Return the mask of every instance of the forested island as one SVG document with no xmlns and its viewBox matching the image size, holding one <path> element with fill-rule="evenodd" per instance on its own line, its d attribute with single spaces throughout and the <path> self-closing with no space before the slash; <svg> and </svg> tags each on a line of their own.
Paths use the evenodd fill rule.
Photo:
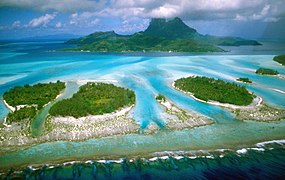
<svg viewBox="0 0 285 180">
<path fill-rule="evenodd" d="M 227 103 L 241 106 L 245 106 L 251 104 L 253 100 L 254 96 L 253 94 L 249 93 L 245 87 L 244 86 L 240 86 L 236 84 L 223 81 L 224 80 L 219 80 L 212 78 L 196 76 L 191 76 L 193 77 L 182 78 L 175 81 L 174 84 L 175 88 L 177 88 L 183 91 L 188 92 L 192 94 L 197 98 L 201 100 L 208 101 L 210 100 L 215 101 L 222 103 Z"/>
<path fill-rule="evenodd" d="M 73 39 L 66 42 L 68 44 L 77 44 L 78 47 L 66 49 L 64 51 L 80 51 L 103 52 L 143 52 L 147 51 L 178 52 L 223 52 L 224 50 L 217 46 L 231 46 L 254 45 L 262 45 L 258 42 L 253 40 L 248 40 L 236 37 L 220 37 L 208 35 L 203 35 L 199 33 L 194 29 L 186 25 L 180 18 L 176 17 L 176 18 L 168 20 L 160 18 L 156 18 L 152 19 L 148 27 L 145 31 L 135 33 L 132 35 L 119 35 L 113 31 L 103 32 L 96 32 L 87 36 L 77 39 Z"/>
<path fill-rule="evenodd" d="M 76 118 L 83 117 L 89 115 L 100 115 L 113 112 L 117 110 L 126 106 L 132 106 L 135 102 L 135 95 L 133 91 L 120 87 L 118 87 L 112 84 L 96 83 L 92 83 L 90 82 L 80 87 L 79 91 L 73 95 L 73 97 L 69 99 L 65 99 L 58 102 L 53 106 L 51 108 L 49 112 L 51 116 L 71 116 Z"/>
<path fill-rule="evenodd" d="M 272 59 L 275 61 L 279 63 L 284 66 L 285 66 L 285 55 L 280 55 L 276 56 Z"/>
<path fill-rule="evenodd" d="M 241 78 L 243 77 L 235 79 L 240 82 L 248 83 L 252 83 L 252 81 L 248 78 Z"/>
<path fill-rule="evenodd" d="M 13 122 L 18 122 L 22 120 L 27 119 L 31 120 L 36 114 L 38 111 L 42 109 L 44 105 L 54 100 L 65 88 L 65 83 L 58 81 L 54 83 L 51 82 L 47 84 L 39 83 L 40 84 L 30 85 L 26 85 L 22 87 L 15 87 L 11 89 L 3 94 L 3 99 L 12 112 L 9 113 L 6 120 L 8 124 L 12 123 Z"/>
<path fill-rule="evenodd" d="M 256 70 L 256 74 L 265 75 L 277 75 L 280 73 L 277 71 L 272 69 L 266 68 L 260 68 Z"/>
</svg>

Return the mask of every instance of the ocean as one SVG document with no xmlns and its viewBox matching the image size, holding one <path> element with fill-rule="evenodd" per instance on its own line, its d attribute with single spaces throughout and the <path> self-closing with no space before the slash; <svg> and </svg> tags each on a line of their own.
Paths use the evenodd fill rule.
<svg viewBox="0 0 285 180">
<path fill-rule="evenodd" d="M 78 142 L 48 142 L 31 146 L 18 148 L 13 147 L 7 148 L 0 147 L 0 178 L 17 177 L 29 179 L 87 179 L 91 178 L 106 179 L 213 179 L 219 177 L 223 179 L 250 178 L 259 179 L 278 178 L 285 174 L 284 147 L 285 127 L 285 121 L 271 122 L 239 121 L 234 118 L 233 114 L 223 108 L 199 102 L 184 94 L 173 89 L 170 84 L 176 79 L 192 75 L 207 76 L 232 81 L 239 77 L 247 77 L 252 80 L 254 84 L 241 84 L 262 98 L 268 105 L 285 108 L 285 67 L 271 60 L 275 55 L 285 53 L 284 44 L 278 44 L 266 43 L 262 46 L 252 47 L 230 47 L 231 52 L 221 53 L 102 53 L 78 52 L 62 52 L 56 50 L 69 46 L 59 42 L 16 42 L 0 44 L 0 95 L 11 88 L 17 86 L 60 80 L 64 81 L 91 80 L 114 81 L 118 85 L 132 89 L 136 94 L 136 105 L 133 112 L 135 120 L 142 128 L 147 128 L 151 122 L 162 128 L 158 133 L 150 135 L 140 134 L 139 133 L 94 139 Z M 212 118 L 216 122 L 212 125 L 178 131 L 171 131 L 163 128 L 166 122 L 161 115 L 163 110 L 154 98 L 157 93 L 163 94 L 181 108 L 196 111 Z M 261 76 L 254 73 L 260 66 L 279 70 L 280 76 Z M 0 102 L 0 120 L 4 119 L 9 110 Z M 272 142 L 261 146 L 258 142 Z"/>
</svg>

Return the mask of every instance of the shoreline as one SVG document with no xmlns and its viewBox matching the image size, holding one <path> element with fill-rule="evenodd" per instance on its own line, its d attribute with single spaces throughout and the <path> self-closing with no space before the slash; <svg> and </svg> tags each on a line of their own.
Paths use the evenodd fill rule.
<svg viewBox="0 0 285 180">
<path fill-rule="evenodd" d="M 192 93 L 184 91 L 174 86 L 175 82 L 174 81 L 171 85 L 173 88 L 188 95 L 194 99 L 200 102 L 206 103 L 209 104 L 214 105 L 231 109 L 251 109 L 257 107 L 255 106 L 260 106 L 262 104 L 263 100 L 260 96 L 256 96 L 253 100 L 252 103 L 246 106 L 242 106 L 226 103 L 221 103 L 217 101 L 208 100 L 210 101 L 208 101 L 202 100 L 194 96 Z"/>
<path fill-rule="evenodd" d="M 64 141 L 82 141 L 93 138 L 99 138 L 109 136 L 127 134 L 138 133 L 140 128 L 139 124 L 137 124 L 133 118 L 129 114 L 132 109 L 133 109 L 134 105 L 130 105 L 132 106 L 125 107 L 115 112 L 102 115 L 93 115 L 82 117 L 77 119 L 73 117 L 53 117 L 49 116 L 46 120 L 44 134 L 36 138 L 30 137 L 32 136 L 28 133 L 29 129 L 29 125 L 28 122 L 14 123 L 9 127 L 5 127 L 1 129 L 0 134 L 0 146 L 5 147 L 20 147 L 27 146 L 49 142 Z"/>
<path fill-rule="evenodd" d="M 203 115 L 202 115 L 197 112 L 185 110 L 180 108 L 171 101 L 169 99 L 165 98 L 165 100 L 157 100 L 161 106 L 165 109 L 165 113 L 161 115 L 163 116 L 166 121 L 167 119 L 166 127 L 170 129 L 171 130 L 181 130 L 187 128 L 193 128 L 203 126 L 210 125 L 214 123 L 215 122 L 208 117 Z"/>
<path fill-rule="evenodd" d="M 16 109 L 16 108 L 9 105 L 6 101 L 6 100 L 3 99 L 4 104 L 10 111 L 14 112 Z"/>
<path fill-rule="evenodd" d="M 257 96 L 253 99 L 252 103 L 246 106 L 240 106 L 212 101 L 206 101 L 196 98 L 192 93 L 183 91 L 173 85 L 176 83 L 174 81 L 171 85 L 173 88 L 189 96 L 198 101 L 209 104 L 222 107 L 223 108 L 225 108 L 229 110 L 236 115 L 236 119 L 241 121 L 246 120 L 250 120 L 266 122 L 278 121 L 284 119 L 285 119 L 285 109 L 275 108 L 276 107 L 271 107 L 264 103 L 262 98 L 258 96 Z"/>
<path fill-rule="evenodd" d="M 15 172 L 21 171 L 28 167 L 30 170 L 35 171 L 40 169 L 44 167 L 50 169 L 61 166 L 69 166 L 75 164 L 84 164 L 88 165 L 96 163 L 104 164 L 111 163 L 119 164 L 124 163 L 124 161 L 131 163 L 139 159 L 144 161 L 150 163 L 155 161 L 164 160 L 171 158 L 178 160 L 185 158 L 191 159 L 204 158 L 211 159 L 220 158 L 224 158 L 227 153 L 233 153 L 239 156 L 245 155 L 250 151 L 262 152 L 272 150 L 272 145 L 276 145 L 276 147 L 283 146 L 285 145 L 285 139 L 272 139 L 274 140 L 263 141 L 255 143 L 251 145 L 246 145 L 237 147 L 229 148 L 207 149 L 185 150 L 172 150 L 158 151 L 150 152 L 142 154 L 141 153 L 124 156 L 122 155 L 116 155 L 104 156 L 103 158 L 99 156 L 94 156 L 79 158 L 70 158 L 60 159 L 49 161 L 45 163 L 26 163 L 20 164 L 16 166 L 13 166 Z M 0 175 L 4 174 L 10 170 L 11 166 L 5 166 L 0 168 Z"/>
</svg>

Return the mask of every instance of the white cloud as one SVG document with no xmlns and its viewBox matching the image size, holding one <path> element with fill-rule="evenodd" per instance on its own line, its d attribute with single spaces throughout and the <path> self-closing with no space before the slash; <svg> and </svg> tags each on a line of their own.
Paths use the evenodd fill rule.
<svg viewBox="0 0 285 180">
<path fill-rule="evenodd" d="M 184 20 L 217 20 L 221 19 L 241 21 L 268 21 L 273 22 L 278 21 L 281 17 L 285 17 L 285 5 L 284 0 L 174 0 L 102 0 L 42 0 L 0 0 L 0 7 L 13 7 L 30 9 L 42 11 L 52 11 L 73 13 L 70 17 L 69 24 L 79 26 L 96 24 L 94 20 L 97 18 L 114 16 L 124 19 L 135 17 L 142 18 L 162 17 L 169 18 L 177 16 L 182 18 Z"/>
<path fill-rule="evenodd" d="M 84 12 L 82 13 L 74 13 L 70 15 L 70 19 L 69 24 L 72 25 L 78 26 L 91 27 L 99 24 L 100 23 L 100 19 L 98 17 L 97 19 L 98 13 L 94 12 L 96 13 L 88 12 Z"/>
<path fill-rule="evenodd" d="M 97 18 L 93 20 L 89 23 L 92 25 L 98 25 L 100 23 L 100 19 Z"/>
<path fill-rule="evenodd" d="M 131 18 L 123 20 L 120 27 L 116 29 L 116 32 L 121 33 L 125 33 L 136 32 L 145 30 L 149 23 L 149 20 L 147 19 L 142 19 L 134 17 L 132 18 Z"/>
<path fill-rule="evenodd" d="M 271 20 L 278 20 L 280 16 L 284 16 L 285 12 L 285 5 L 284 0 L 215 0 L 204 0 L 200 1 L 196 0 L 160 0 L 156 1 L 148 0 L 111 0 L 111 6 L 101 11 L 101 15 L 111 15 L 123 17 L 131 17 L 135 16 L 144 18 L 155 17 L 164 17 L 169 18 L 177 16 L 181 17 L 187 20 L 218 20 L 216 19 L 241 20 L 243 21 L 248 20 L 258 20 L 262 21 Z"/>
<path fill-rule="evenodd" d="M 21 22 L 19 20 L 15 21 L 12 25 L 12 28 L 17 28 L 21 26 Z"/>
<path fill-rule="evenodd" d="M 62 27 L 62 23 L 61 22 L 57 22 L 55 26 L 57 28 L 61 28 Z"/>
<path fill-rule="evenodd" d="M 82 10 L 85 11 L 90 10 L 88 11 L 101 9 L 105 6 L 105 1 L 103 0 L 95 0 L 97 1 L 89 0 L 1 0 L 0 3 L 0 7 L 13 7 L 31 9 L 43 11 L 53 10 L 61 12 L 74 12 Z"/>
<path fill-rule="evenodd" d="M 57 13 L 52 13 L 54 14 L 46 14 L 43 16 L 41 16 L 37 18 L 32 19 L 28 24 L 28 27 L 33 27 L 46 26 L 49 22 L 55 18 L 56 14 Z"/>
</svg>

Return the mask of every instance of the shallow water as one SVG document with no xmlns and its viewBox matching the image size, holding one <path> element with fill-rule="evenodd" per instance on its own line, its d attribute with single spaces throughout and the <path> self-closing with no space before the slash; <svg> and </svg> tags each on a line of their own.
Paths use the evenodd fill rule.
<svg viewBox="0 0 285 180">
<path fill-rule="evenodd" d="M 285 121 L 267 123 L 250 121 L 243 122 L 235 120 L 233 114 L 222 108 L 196 101 L 190 97 L 173 89 L 170 84 L 177 78 L 192 75 L 200 75 L 223 79 L 227 81 L 233 81 L 239 77 L 248 77 L 255 82 L 251 84 L 244 84 L 249 90 L 262 97 L 267 104 L 285 108 L 285 95 L 272 89 L 285 90 L 285 80 L 279 77 L 260 76 L 254 73 L 257 68 L 264 67 L 276 69 L 284 76 L 285 68 L 272 60 L 273 56 L 281 51 L 269 50 L 263 55 L 258 55 L 258 49 L 251 54 L 247 51 L 238 55 L 229 53 L 219 54 L 170 54 L 164 53 L 134 54 L 113 54 L 66 52 L 48 52 L 65 46 L 59 43 L 44 43 L 18 43 L 2 45 L 0 51 L 0 94 L 15 86 L 60 80 L 73 81 L 84 79 L 97 80 L 117 80 L 119 85 L 133 89 L 136 94 L 136 105 L 134 109 L 134 116 L 136 121 L 143 129 L 153 122 L 162 128 L 166 121 L 161 117 L 162 109 L 154 98 L 159 92 L 182 108 L 196 111 L 210 117 L 215 121 L 214 125 L 179 131 L 171 131 L 164 129 L 153 135 L 134 134 L 96 139 L 92 139 L 82 142 L 49 142 L 24 148 L 7 150 L 0 157 L 0 169 L 33 164 L 50 163 L 59 161 L 88 159 L 114 156 L 118 158 L 164 151 L 182 151 L 196 150 L 231 149 L 247 147 L 259 142 L 285 138 Z M 0 119 L 4 118 L 8 111 L 1 101 L 0 106 Z M 206 163 L 200 163 L 202 168 L 208 167 Z M 211 177 L 213 171 L 209 171 L 207 176 Z M 282 146 L 280 151 L 284 156 L 284 150 Z M 237 155 L 232 159 L 240 159 Z M 66 169 L 73 169 L 72 166 Z"/>
</svg>

